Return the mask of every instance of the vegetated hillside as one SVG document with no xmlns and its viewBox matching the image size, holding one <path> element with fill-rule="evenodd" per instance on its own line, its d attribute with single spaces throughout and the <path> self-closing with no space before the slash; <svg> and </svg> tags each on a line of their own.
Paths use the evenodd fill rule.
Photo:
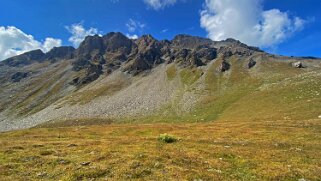
<svg viewBox="0 0 321 181">
<path fill-rule="evenodd" d="M 254 47 L 248 46 L 232 39 L 217 42 L 202 38 L 185 35 L 179 35 L 170 41 L 166 40 L 158 41 L 150 35 L 145 35 L 136 40 L 129 39 L 120 33 L 109 33 L 103 36 L 88 36 L 76 50 L 71 47 L 58 47 L 45 54 L 39 50 L 33 51 L 0 62 L 0 131 L 32 127 L 44 123 L 52 125 L 75 124 L 94 118 L 108 122 L 196 122 L 211 121 L 219 119 L 228 121 L 235 120 L 261 120 L 314 119 L 321 115 L 321 63 L 320 59 L 287 57 L 268 54 Z"/>
</svg>

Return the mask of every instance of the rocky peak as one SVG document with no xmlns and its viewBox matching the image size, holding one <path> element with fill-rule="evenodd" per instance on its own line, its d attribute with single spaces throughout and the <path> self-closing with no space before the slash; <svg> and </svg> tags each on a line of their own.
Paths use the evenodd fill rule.
<svg viewBox="0 0 321 181">
<path fill-rule="evenodd" d="M 152 36 L 150 35 L 144 35 L 142 36 L 138 39 L 136 40 L 136 44 L 137 44 L 139 48 L 145 48 L 150 47 L 154 45 L 159 41 L 157 40 Z"/>
<path fill-rule="evenodd" d="M 29 74 L 28 72 L 17 72 L 11 76 L 11 81 L 14 82 L 21 82 L 19 81 L 27 77 Z"/>
<path fill-rule="evenodd" d="M 172 41 L 173 46 L 183 48 L 193 49 L 196 48 L 200 46 L 209 45 L 213 43 L 210 39 L 198 37 L 196 36 L 187 35 L 183 34 L 178 34 L 180 35 L 175 36 L 173 40 Z"/>
<path fill-rule="evenodd" d="M 126 37 L 126 36 L 119 32 L 111 32 L 102 37 L 103 38 L 103 42 L 107 52 L 117 52 L 128 54 L 131 52 L 132 45 L 132 41 Z"/>
<path fill-rule="evenodd" d="M 95 50 L 100 52 L 104 51 L 105 47 L 104 48 L 103 38 L 98 35 L 93 35 L 95 36 L 87 36 L 83 42 L 82 42 L 77 50 L 77 56 L 83 56 L 89 54 Z"/>
<path fill-rule="evenodd" d="M 221 41 L 215 43 L 217 43 L 221 45 L 222 46 L 228 47 L 229 49 L 233 48 L 237 48 L 239 50 L 244 49 L 241 51 L 253 51 L 264 52 L 257 47 L 249 46 L 243 43 L 238 40 L 232 38 L 228 38 L 228 39 Z"/>
<path fill-rule="evenodd" d="M 232 38 L 228 38 L 224 41 L 227 42 L 228 42 L 236 44 L 240 44 L 242 43 L 238 40 Z"/>
<path fill-rule="evenodd" d="M 73 54 L 75 50 L 75 48 L 70 46 L 62 46 L 60 47 L 56 47 L 52 48 L 49 52 L 46 53 L 45 58 L 47 60 L 53 61 L 65 59 L 71 59 L 73 56 Z"/>
<path fill-rule="evenodd" d="M 3 61 L 3 63 L 10 66 L 27 65 L 28 65 L 34 62 L 38 62 L 44 60 L 44 58 L 45 54 L 39 49 L 31 51 L 30 51 L 7 59 Z"/>
<path fill-rule="evenodd" d="M 162 52 L 163 44 L 150 35 L 143 35 L 143 36 L 136 40 L 135 43 L 137 47 L 134 52 L 133 57 L 132 55 L 130 59 L 131 61 L 126 65 L 125 70 L 131 73 L 136 74 L 142 71 L 149 69 L 151 69 L 154 65 L 159 64 L 163 62 L 162 58 Z"/>
<path fill-rule="evenodd" d="M 27 59 L 32 60 L 41 60 L 43 58 L 44 54 L 40 49 L 36 49 L 38 50 L 34 50 L 23 54 Z"/>
</svg>

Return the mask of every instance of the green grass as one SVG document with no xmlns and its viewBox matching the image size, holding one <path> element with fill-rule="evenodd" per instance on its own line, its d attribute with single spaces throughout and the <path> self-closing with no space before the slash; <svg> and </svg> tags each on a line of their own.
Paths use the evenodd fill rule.
<svg viewBox="0 0 321 181">
<path fill-rule="evenodd" d="M 200 78 L 202 74 L 202 70 L 196 67 L 187 67 L 189 68 L 185 68 L 181 70 L 179 74 L 180 74 L 181 80 L 182 83 L 188 86 L 193 84 L 195 82 Z"/>
<path fill-rule="evenodd" d="M 252 121 L 259 120 L 310 119 L 314 119 L 321 115 L 321 92 L 321 75 L 319 70 L 296 69 L 285 63 L 272 62 L 272 60 L 266 60 L 262 61 L 256 66 L 249 70 L 245 61 L 233 56 L 229 61 L 231 65 L 231 70 L 222 73 L 218 71 L 218 67 L 221 61 L 219 59 L 209 65 L 208 69 L 190 68 L 176 69 L 178 73 L 175 78 L 179 77 L 182 85 L 176 93 L 171 102 L 165 105 L 160 109 L 151 115 L 143 116 L 130 117 L 114 121 L 137 123 L 158 123 L 162 122 L 171 123 L 175 123 L 184 122 L 188 123 L 197 122 L 205 122 L 217 120 L 250 120 Z M 190 112 L 182 112 L 180 107 L 184 93 L 194 93 L 199 99 Z M 204 89 L 197 89 L 200 84 Z M 194 84 L 197 80 L 198 84 Z"/>
<path fill-rule="evenodd" d="M 78 91 L 65 98 L 63 102 L 66 103 L 73 105 L 76 104 L 85 104 L 96 98 L 109 95 L 110 96 L 119 91 L 128 85 L 128 83 L 124 80 L 119 80 L 117 81 L 110 82 L 107 84 L 101 85 L 97 87 L 92 88 L 82 91 Z"/>
<path fill-rule="evenodd" d="M 31 81 L 29 86 L 22 91 L 13 97 L 15 98 L 19 98 L 23 97 L 23 99 L 18 102 L 14 106 L 10 111 L 10 115 L 20 116 L 24 116 L 28 114 L 32 114 L 37 112 L 45 108 L 56 101 L 60 98 L 64 96 L 61 94 L 66 84 L 69 84 L 64 76 L 65 72 L 61 72 L 57 73 L 60 69 L 63 70 L 63 67 L 67 65 L 64 63 L 55 68 L 51 71 L 44 74 Z"/>
</svg>

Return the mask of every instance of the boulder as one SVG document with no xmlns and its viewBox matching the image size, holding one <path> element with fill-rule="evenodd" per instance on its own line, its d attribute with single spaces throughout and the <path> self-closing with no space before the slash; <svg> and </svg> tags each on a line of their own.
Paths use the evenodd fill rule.
<svg viewBox="0 0 321 181">
<path fill-rule="evenodd" d="M 303 64 L 301 64 L 303 63 L 299 61 L 297 62 L 292 63 L 292 67 L 299 68 L 304 68 Z"/>
</svg>

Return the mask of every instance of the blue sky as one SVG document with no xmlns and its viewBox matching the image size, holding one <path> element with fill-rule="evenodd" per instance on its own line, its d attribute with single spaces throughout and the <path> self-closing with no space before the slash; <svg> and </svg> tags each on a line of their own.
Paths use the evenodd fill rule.
<svg viewBox="0 0 321 181">
<path fill-rule="evenodd" d="M 37 48 L 47 51 L 53 46 L 64 45 L 78 45 L 80 40 L 87 34 L 105 34 L 111 31 L 118 31 L 133 37 L 151 33 L 156 39 L 171 39 L 177 34 L 181 33 L 207 37 L 216 40 L 224 39 L 228 37 L 234 38 L 251 45 L 258 46 L 269 52 L 278 54 L 300 56 L 314 56 L 321 57 L 321 0 L 315 0 L 187 0 L 27 0 L 1 0 L 0 5 L 0 51 L 3 55 L 0 59 L 32 49 Z"/>
</svg>

